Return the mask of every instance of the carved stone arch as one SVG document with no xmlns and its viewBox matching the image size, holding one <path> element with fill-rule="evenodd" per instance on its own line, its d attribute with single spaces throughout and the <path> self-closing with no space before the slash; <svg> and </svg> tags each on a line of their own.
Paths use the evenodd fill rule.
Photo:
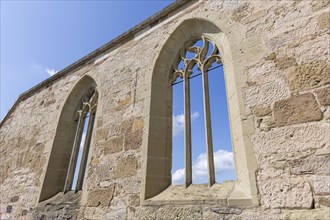
<svg viewBox="0 0 330 220">
<path fill-rule="evenodd" d="M 150 101 L 145 103 L 146 112 L 145 119 L 146 130 L 143 143 L 143 167 L 145 173 L 143 183 L 143 189 L 141 193 L 142 201 L 145 201 L 159 194 L 171 185 L 172 149 L 172 92 L 170 80 L 170 74 L 172 70 L 172 66 L 179 53 L 180 48 L 184 47 L 184 44 L 193 38 L 207 36 L 218 48 L 223 58 L 227 95 L 228 99 L 229 117 L 235 161 L 237 177 L 235 184 L 235 188 L 228 199 L 228 205 L 255 205 L 259 204 L 257 196 L 256 182 L 255 178 L 256 164 L 252 147 L 249 138 L 251 130 L 254 130 L 253 126 L 247 129 L 242 123 L 243 119 L 253 123 L 253 118 L 246 118 L 242 97 L 240 93 L 240 88 L 244 87 L 243 74 L 239 67 L 235 67 L 240 61 L 234 59 L 233 52 L 237 47 L 233 47 L 226 35 L 226 25 L 221 26 L 225 19 L 216 19 L 214 15 L 213 21 L 203 18 L 198 18 L 188 19 L 181 22 L 169 36 L 164 43 L 152 68 L 152 73 L 147 76 L 147 82 L 150 83 Z M 234 37 L 239 38 L 239 33 Z M 232 37 L 235 33 L 230 33 Z"/>
<path fill-rule="evenodd" d="M 77 112 L 82 106 L 82 102 L 84 97 L 94 91 L 98 96 L 97 86 L 96 81 L 91 77 L 85 74 L 78 82 L 73 88 L 69 94 L 65 102 L 61 111 L 56 130 L 55 136 L 51 150 L 41 192 L 40 194 L 39 201 L 40 202 L 50 198 L 60 192 L 63 192 L 65 184 L 73 146 L 75 135 L 77 128 Z"/>
</svg>

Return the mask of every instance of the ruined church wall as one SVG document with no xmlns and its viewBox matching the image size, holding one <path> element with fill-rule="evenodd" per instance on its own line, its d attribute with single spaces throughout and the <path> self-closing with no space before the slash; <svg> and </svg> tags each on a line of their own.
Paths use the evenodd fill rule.
<svg viewBox="0 0 330 220">
<path fill-rule="evenodd" d="M 330 96 L 329 29 L 329 0 L 309 1 L 218 1 L 191 2 L 174 12 L 165 20 L 141 31 L 117 46 L 109 49 L 101 54 L 37 90 L 24 100 L 20 101 L 0 127 L 0 174 L 1 203 L 0 207 L 1 219 L 62 219 L 67 218 L 90 219 L 293 219 L 329 218 L 330 194 Z M 237 91 L 243 100 L 244 115 L 248 118 L 253 118 L 252 123 L 242 125 L 249 131 L 248 139 L 252 144 L 257 165 L 255 174 L 260 205 L 255 207 L 234 207 L 226 208 L 218 204 L 184 205 L 143 205 L 140 198 L 144 177 L 142 148 L 147 125 L 145 123 L 148 99 L 150 99 L 150 76 L 163 45 L 178 25 L 188 19 L 205 19 L 217 25 L 227 24 L 219 28 L 224 31 L 230 45 L 233 60 L 240 61 L 242 76 L 235 81 L 241 81 L 244 86 Z M 61 110 L 71 90 L 84 75 L 89 75 L 95 79 L 100 94 L 86 178 L 84 188 L 77 202 L 70 203 L 67 198 L 45 204 L 42 209 L 37 205 Z M 228 83 L 227 92 L 231 90 Z"/>
</svg>

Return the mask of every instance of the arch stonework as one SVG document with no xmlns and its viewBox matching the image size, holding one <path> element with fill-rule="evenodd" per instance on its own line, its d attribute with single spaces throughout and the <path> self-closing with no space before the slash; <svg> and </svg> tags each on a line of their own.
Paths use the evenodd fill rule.
<svg viewBox="0 0 330 220">
<path fill-rule="evenodd" d="M 330 71 L 328 43 L 329 39 L 329 1 L 283 1 L 179 0 L 145 21 L 22 94 L 0 124 L 0 214 L 3 219 L 184 219 L 327 219 L 330 211 L 329 195 L 330 137 L 329 117 Z M 171 88 L 167 83 L 171 67 L 180 47 L 194 35 L 208 37 L 220 49 L 223 61 L 235 164 L 238 179 L 234 182 L 215 184 L 211 187 L 203 185 L 191 185 L 187 189 L 170 186 L 171 156 Z M 99 97 L 84 186 L 80 192 L 51 196 L 63 188 L 60 180 L 54 182 L 54 191 L 49 191 L 43 195 L 43 185 L 47 186 L 48 167 L 65 166 L 65 162 L 59 162 L 53 158 L 59 139 L 69 140 L 70 130 L 64 119 L 71 117 L 82 91 L 97 86 Z"/>
<path fill-rule="evenodd" d="M 43 182 L 40 196 L 39 201 L 43 201 L 48 199 L 60 192 L 63 192 L 70 160 L 74 139 L 75 133 L 76 135 L 77 125 L 74 121 L 82 99 L 91 89 L 94 89 L 98 86 L 92 77 L 86 75 L 80 79 L 71 91 L 66 100 L 63 107 L 59 118 L 55 136 L 52 148 L 49 157 L 47 168 Z"/>
<path fill-rule="evenodd" d="M 242 124 L 243 118 L 246 123 L 253 123 L 253 118 L 246 116 L 240 89 L 247 86 L 239 80 L 243 77 L 243 72 L 234 66 L 239 65 L 241 60 L 233 57 L 232 53 L 237 54 L 236 48 L 231 49 L 232 42 L 226 37 L 226 26 L 220 23 L 215 20 L 213 24 L 209 19 L 196 17 L 196 18 L 184 20 L 177 25 L 163 44 L 154 65 L 152 74 L 148 74 L 146 81 L 150 83 L 150 97 L 145 105 L 146 110 L 145 129 L 143 149 L 143 157 L 145 165 L 144 185 L 142 193 L 142 200 L 147 200 L 163 191 L 171 185 L 172 129 L 171 130 L 172 116 L 172 91 L 169 79 L 173 64 L 176 58 L 179 54 L 179 48 L 183 47 L 186 42 L 195 37 L 206 36 L 210 38 L 217 46 L 223 59 L 224 69 L 228 98 L 228 104 L 233 145 L 234 156 L 237 175 L 237 180 L 235 183 L 235 187 L 228 199 L 228 205 L 257 205 L 258 203 L 255 174 L 256 168 L 256 163 L 251 143 L 247 139 L 248 136 L 253 134 L 253 129 L 243 129 Z M 230 36 L 237 40 L 240 38 L 240 33 L 234 33 Z M 219 27 L 214 23 L 218 23 Z M 238 159 L 240 163 L 236 162 Z"/>
</svg>

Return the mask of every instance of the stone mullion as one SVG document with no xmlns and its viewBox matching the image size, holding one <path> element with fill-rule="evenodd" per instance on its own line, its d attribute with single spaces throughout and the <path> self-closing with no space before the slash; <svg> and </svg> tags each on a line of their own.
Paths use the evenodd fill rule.
<svg viewBox="0 0 330 220">
<path fill-rule="evenodd" d="M 73 181 L 74 173 L 77 161 L 78 154 L 79 152 L 79 148 L 81 141 L 83 131 L 85 122 L 85 118 L 86 114 L 85 109 L 85 104 L 80 112 L 79 110 L 79 117 L 78 124 L 75 136 L 73 147 L 72 149 L 70 161 L 66 178 L 66 180 L 64 188 L 64 193 L 65 193 L 71 190 Z"/>
<path fill-rule="evenodd" d="M 205 121 L 204 119 L 205 124 L 206 144 L 207 163 L 208 165 L 208 182 L 209 186 L 212 186 L 215 182 L 215 178 L 214 161 L 213 152 L 212 133 L 211 118 L 210 105 L 209 90 L 208 75 L 207 71 L 203 68 L 201 68 L 202 72 L 203 87 L 204 105 L 204 113 Z"/>
<path fill-rule="evenodd" d="M 92 109 L 92 111 L 90 111 L 90 113 L 87 130 L 86 133 L 85 141 L 84 143 L 82 156 L 80 166 L 78 175 L 77 180 L 77 184 L 75 190 L 76 191 L 81 190 L 83 185 L 83 181 L 86 168 L 86 167 L 90 145 L 92 134 L 93 127 L 95 118 L 95 110 Z"/>
<path fill-rule="evenodd" d="M 185 140 L 184 138 L 185 158 L 185 186 L 187 189 L 192 182 L 192 155 L 191 134 L 191 120 L 190 99 L 190 88 L 189 75 L 185 74 L 184 73 L 183 79 L 184 77 L 184 109 L 185 121 L 184 134 Z"/>
</svg>

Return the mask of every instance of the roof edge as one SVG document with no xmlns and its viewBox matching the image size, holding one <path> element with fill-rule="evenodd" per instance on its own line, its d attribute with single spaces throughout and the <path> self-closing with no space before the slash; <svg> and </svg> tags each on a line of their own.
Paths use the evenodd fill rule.
<svg viewBox="0 0 330 220">
<path fill-rule="evenodd" d="M 0 128 L 3 126 L 4 122 L 8 119 L 10 114 L 14 111 L 17 105 L 22 101 L 28 98 L 38 91 L 42 88 L 50 84 L 56 80 L 61 78 L 73 70 L 84 64 L 88 63 L 91 59 L 95 58 L 104 52 L 114 47 L 124 41 L 132 37 L 141 31 L 145 28 L 150 26 L 154 26 L 162 22 L 169 17 L 168 15 L 174 11 L 185 5 L 189 2 L 197 2 L 200 0 L 176 0 L 174 2 L 155 14 L 149 17 L 132 28 L 100 47 L 86 55 L 70 65 L 66 67 L 54 75 L 34 86 L 30 89 L 21 94 L 3 118 L 0 123 Z"/>
</svg>

